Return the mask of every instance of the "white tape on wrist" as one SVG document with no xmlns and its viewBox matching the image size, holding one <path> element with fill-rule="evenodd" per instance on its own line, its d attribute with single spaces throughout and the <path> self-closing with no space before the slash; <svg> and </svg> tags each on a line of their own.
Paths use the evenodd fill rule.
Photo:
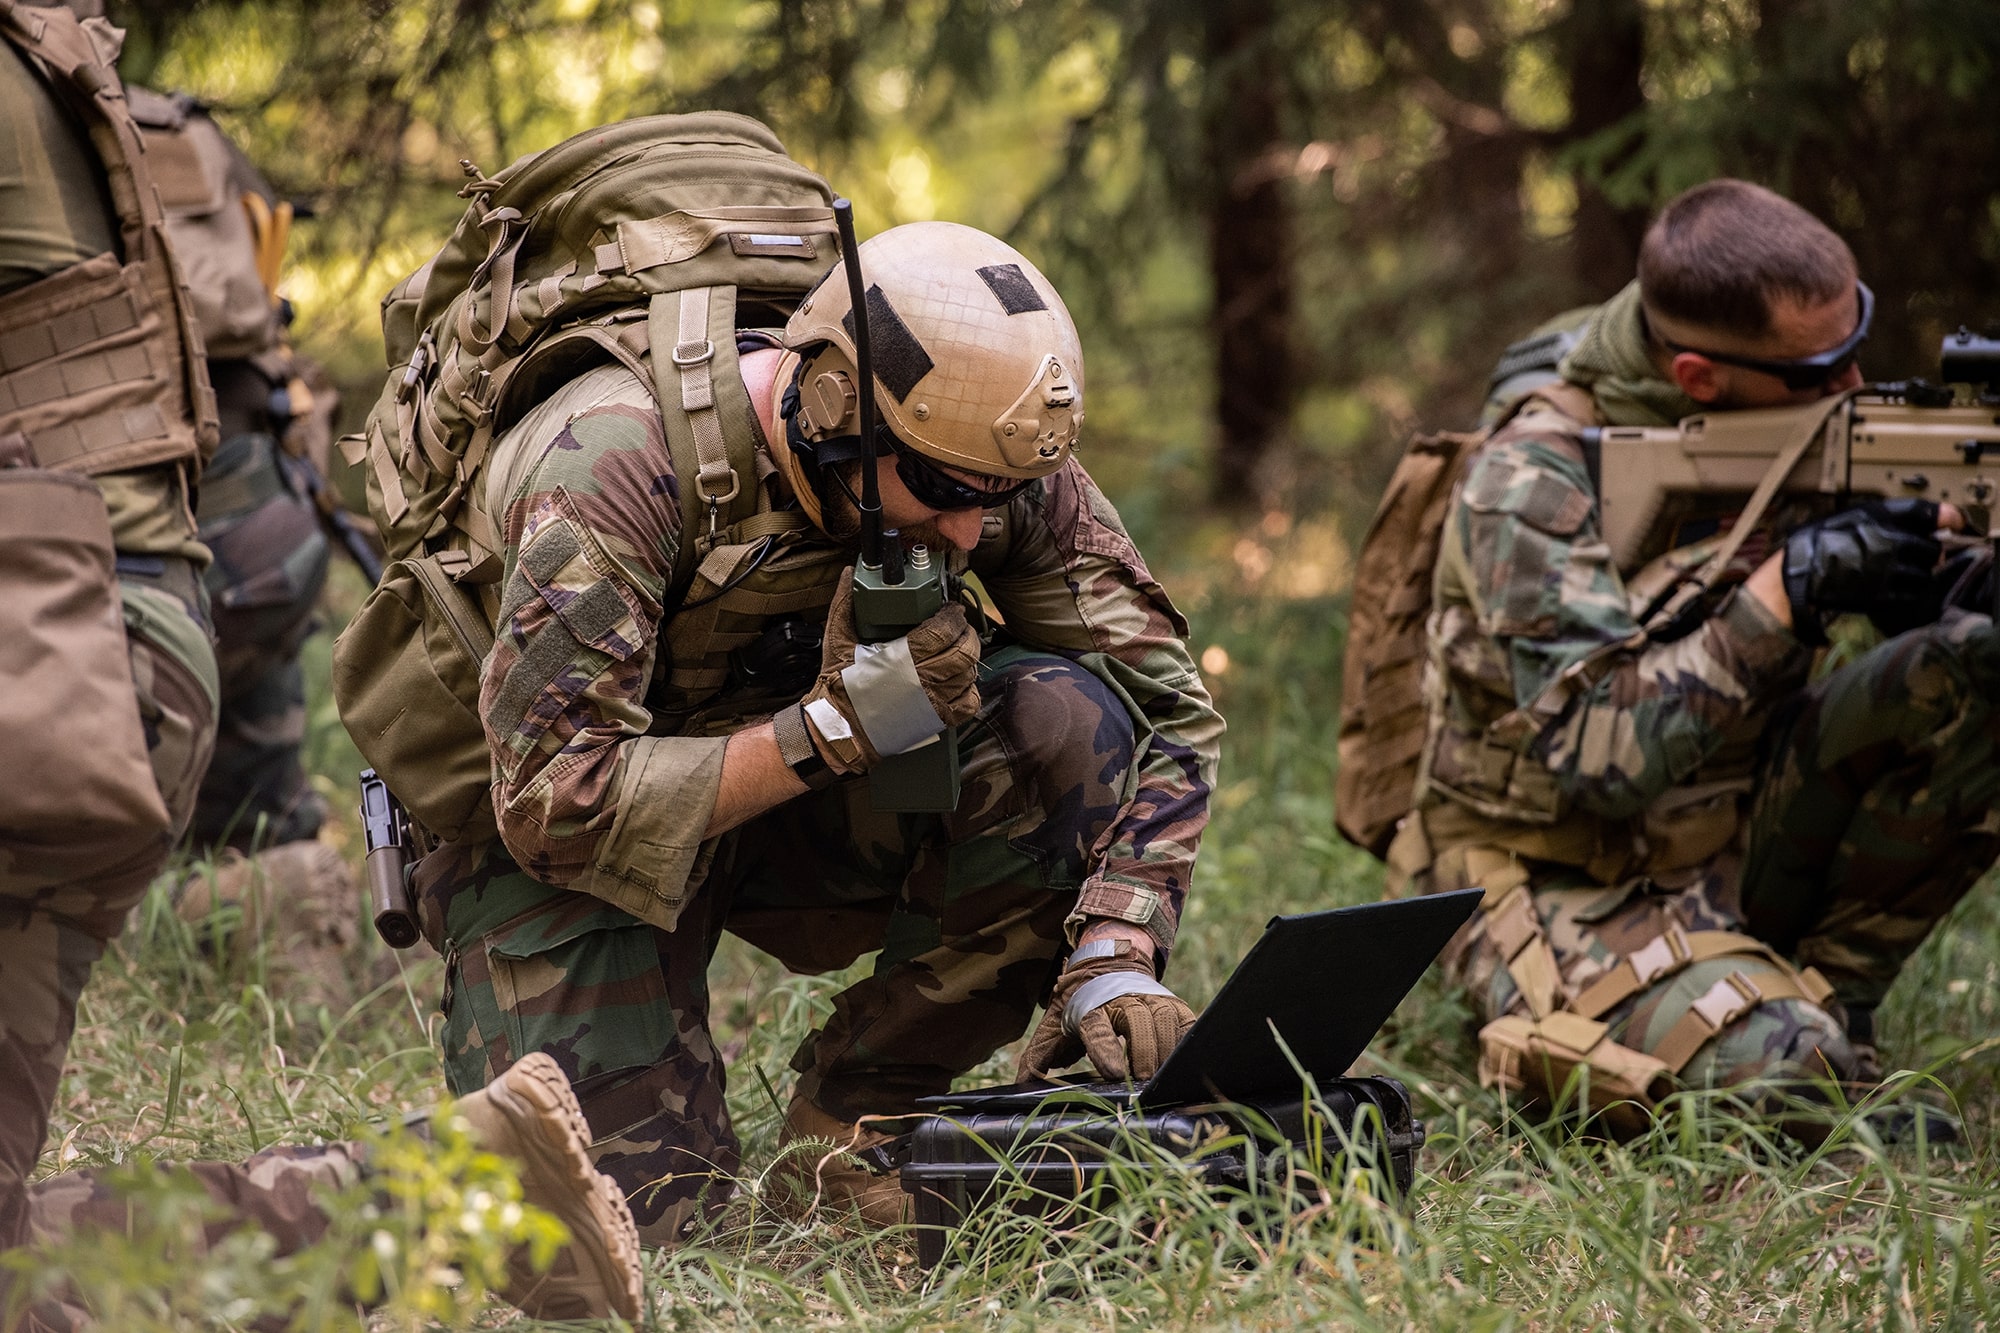
<svg viewBox="0 0 2000 1333">
<path fill-rule="evenodd" d="M 1106 937 L 1080 945 L 1069 957 L 1066 967 L 1073 967 L 1079 963 L 1096 959 L 1116 956 L 1119 941 L 1115 938 Z"/>
<path fill-rule="evenodd" d="M 1065 1033 L 1073 1036 L 1079 1033 L 1081 1021 L 1090 1013 L 1115 999 L 1130 995 L 1159 995 L 1174 998 L 1174 993 L 1161 982 L 1137 972 L 1118 971 L 1095 977 L 1083 983 L 1064 1005 L 1063 1028 Z"/>
<path fill-rule="evenodd" d="M 924 691 L 909 648 L 906 636 L 880 644 L 857 644 L 855 662 L 842 671 L 842 682 L 857 719 L 877 753 L 885 756 L 903 753 L 916 748 L 942 732 L 944 725 Z"/>
<path fill-rule="evenodd" d="M 839 709 L 826 698 L 816 698 L 803 706 L 803 711 L 823 739 L 829 742 L 853 740 L 853 732 L 846 719 Z"/>
</svg>

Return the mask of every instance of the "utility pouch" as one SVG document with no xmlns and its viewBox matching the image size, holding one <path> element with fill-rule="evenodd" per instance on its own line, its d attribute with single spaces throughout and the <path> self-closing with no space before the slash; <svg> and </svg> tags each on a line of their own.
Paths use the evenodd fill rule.
<svg viewBox="0 0 2000 1333">
<path fill-rule="evenodd" d="M 0 681 L 0 735 L 6 735 L 10 781 L 0 785 L 0 845 L 45 843 L 59 829 L 65 839 L 143 839 L 167 836 L 171 820 L 158 787 L 139 713 L 114 568 L 113 537 L 102 496 L 94 482 L 72 473 L 30 468 L 0 469 Z"/>
<path fill-rule="evenodd" d="M 1483 1086 L 1521 1095 L 1530 1106 L 1554 1106 L 1580 1093 L 1592 1114 L 1600 1118 L 1606 1130 L 1621 1140 L 1638 1135 L 1651 1123 L 1652 1112 L 1674 1086 L 1673 1072 L 1665 1062 L 1609 1040 L 1607 1024 L 1559 1010 L 1537 1021 L 1524 1015 L 1506 1015 L 1487 1024 L 1479 1033 L 1479 1077 Z"/>
<path fill-rule="evenodd" d="M 343 721 L 370 767 L 394 778 L 396 793 L 415 820 L 436 837 L 455 842 L 476 841 L 498 835 L 491 797 L 491 762 L 482 725 L 474 709 L 481 667 L 494 642 L 490 622 L 473 591 L 450 578 L 436 554 L 393 562 L 334 645 L 333 682 Z"/>
</svg>

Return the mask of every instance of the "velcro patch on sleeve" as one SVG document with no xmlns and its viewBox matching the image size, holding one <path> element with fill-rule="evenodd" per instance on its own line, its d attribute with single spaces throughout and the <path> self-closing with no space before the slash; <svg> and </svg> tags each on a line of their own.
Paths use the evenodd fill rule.
<svg viewBox="0 0 2000 1333">
<path fill-rule="evenodd" d="M 575 517 L 574 507 L 559 487 L 553 501 L 563 516 L 542 526 L 519 555 L 518 570 L 578 643 L 598 650 L 621 662 L 631 658 L 641 647 L 641 629 L 635 605 L 611 577 L 612 567 Z"/>
</svg>

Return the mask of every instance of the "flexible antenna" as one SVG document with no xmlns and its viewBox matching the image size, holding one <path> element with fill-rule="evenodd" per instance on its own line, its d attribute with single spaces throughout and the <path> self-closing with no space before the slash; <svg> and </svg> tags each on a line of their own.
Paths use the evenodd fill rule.
<svg viewBox="0 0 2000 1333">
<path fill-rule="evenodd" d="M 868 325 L 866 296 L 855 237 L 851 202 L 841 197 L 832 203 L 850 295 L 852 330 L 859 382 L 857 389 L 862 464 L 859 507 L 861 530 L 861 557 L 864 564 L 878 569 L 882 563 L 882 514 L 877 477 L 876 422 L 871 344 Z"/>
</svg>

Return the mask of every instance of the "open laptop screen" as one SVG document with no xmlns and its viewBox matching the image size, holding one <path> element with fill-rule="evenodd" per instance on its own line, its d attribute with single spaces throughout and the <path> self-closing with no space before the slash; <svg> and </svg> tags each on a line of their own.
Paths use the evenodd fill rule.
<svg viewBox="0 0 2000 1333">
<path fill-rule="evenodd" d="M 1478 903 L 1482 893 L 1475 889 L 1274 918 L 1187 1035 L 1137 1095 L 1140 1105 L 1158 1107 L 1216 1100 L 1243 1101 L 1298 1092 L 1300 1079 L 1277 1036 L 1307 1074 L 1319 1081 L 1341 1078 Z"/>
</svg>

